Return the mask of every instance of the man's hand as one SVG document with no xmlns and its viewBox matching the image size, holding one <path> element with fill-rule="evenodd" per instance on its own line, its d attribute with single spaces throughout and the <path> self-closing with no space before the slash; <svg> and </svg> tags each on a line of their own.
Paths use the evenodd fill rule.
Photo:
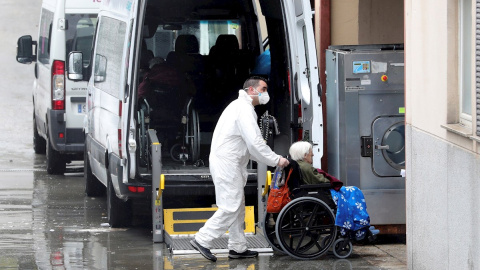
<svg viewBox="0 0 480 270">
<path fill-rule="evenodd" d="M 277 165 L 281 167 L 285 167 L 289 165 L 289 161 L 285 158 L 281 157 Z"/>
</svg>

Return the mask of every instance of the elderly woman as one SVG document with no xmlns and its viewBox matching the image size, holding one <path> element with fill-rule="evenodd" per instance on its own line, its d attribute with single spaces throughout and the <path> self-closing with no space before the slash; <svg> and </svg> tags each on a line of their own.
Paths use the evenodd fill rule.
<svg viewBox="0 0 480 270">
<path fill-rule="evenodd" d="M 366 205 L 363 193 L 356 187 L 352 186 L 348 187 L 344 187 L 341 181 L 323 171 L 312 166 L 313 158 L 312 145 L 304 141 L 294 143 L 290 148 L 289 153 L 292 159 L 298 163 L 302 176 L 302 180 L 304 184 L 314 184 L 330 182 L 332 187 L 330 190 L 333 200 L 337 206 L 335 225 L 341 228 L 340 232 L 343 237 L 350 231 L 355 233 L 356 240 L 363 240 L 369 231 L 370 219 L 366 209 Z M 377 231 L 371 232 L 374 234 L 378 233 Z"/>
</svg>

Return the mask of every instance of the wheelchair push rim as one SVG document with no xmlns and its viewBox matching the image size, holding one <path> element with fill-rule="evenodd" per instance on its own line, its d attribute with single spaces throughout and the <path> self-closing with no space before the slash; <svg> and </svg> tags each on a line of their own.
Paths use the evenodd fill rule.
<svg viewBox="0 0 480 270">
<path fill-rule="evenodd" d="M 325 254 L 330 249 L 336 238 L 337 230 L 335 226 L 335 219 L 332 211 L 328 205 L 320 199 L 313 197 L 302 197 L 292 201 L 284 207 L 277 217 L 275 229 L 278 243 L 284 252 L 295 258 L 304 260 L 311 259 L 315 259 Z"/>
</svg>

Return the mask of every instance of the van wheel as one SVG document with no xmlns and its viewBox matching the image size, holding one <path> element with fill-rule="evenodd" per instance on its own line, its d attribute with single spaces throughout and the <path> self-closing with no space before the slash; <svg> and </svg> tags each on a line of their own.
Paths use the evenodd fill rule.
<svg viewBox="0 0 480 270">
<path fill-rule="evenodd" d="M 47 137 L 46 143 L 46 147 L 47 171 L 50 174 L 56 174 L 60 175 L 65 173 L 66 168 L 66 161 L 64 155 L 61 154 L 52 148 L 49 138 Z"/>
<path fill-rule="evenodd" d="M 37 128 L 35 114 L 34 112 L 33 117 L 33 142 L 34 150 L 36 154 L 45 154 L 46 152 L 46 140 L 42 137 L 39 134 Z"/>
<path fill-rule="evenodd" d="M 108 182 L 107 187 L 107 203 L 108 221 L 111 227 L 115 228 L 119 227 L 128 226 L 131 224 L 132 212 L 132 204 L 130 200 L 125 202 L 117 197 L 108 172 L 107 173 L 108 177 L 107 182 Z"/>
<path fill-rule="evenodd" d="M 85 192 L 88 197 L 104 196 L 106 189 L 105 187 L 92 173 L 87 152 L 86 146 L 85 144 L 84 157 L 84 172 L 85 188 Z"/>
</svg>

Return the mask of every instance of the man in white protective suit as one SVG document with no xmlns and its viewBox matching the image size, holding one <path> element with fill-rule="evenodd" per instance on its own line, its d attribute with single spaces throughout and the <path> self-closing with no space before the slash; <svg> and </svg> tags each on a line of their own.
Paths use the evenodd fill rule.
<svg viewBox="0 0 480 270">
<path fill-rule="evenodd" d="M 189 243 L 206 258 L 212 261 L 216 261 L 216 257 L 210 252 L 213 240 L 220 237 L 228 230 L 229 234 L 228 246 L 229 250 L 229 258 L 249 258 L 258 256 L 258 252 L 248 250 L 243 226 L 245 217 L 245 205 L 244 190 L 247 180 L 247 171 L 246 167 L 250 159 L 267 164 L 269 166 L 280 166 L 284 167 L 288 165 L 288 160 L 273 152 L 264 140 L 257 124 L 257 116 L 253 106 L 261 104 L 266 104 L 269 100 L 266 81 L 260 77 L 253 76 L 246 80 L 243 90 L 239 90 L 239 97 L 228 105 L 220 117 L 213 135 L 209 160 L 211 173 L 215 187 L 217 210 L 213 216 L 209 219 Z"/>
</svg>

